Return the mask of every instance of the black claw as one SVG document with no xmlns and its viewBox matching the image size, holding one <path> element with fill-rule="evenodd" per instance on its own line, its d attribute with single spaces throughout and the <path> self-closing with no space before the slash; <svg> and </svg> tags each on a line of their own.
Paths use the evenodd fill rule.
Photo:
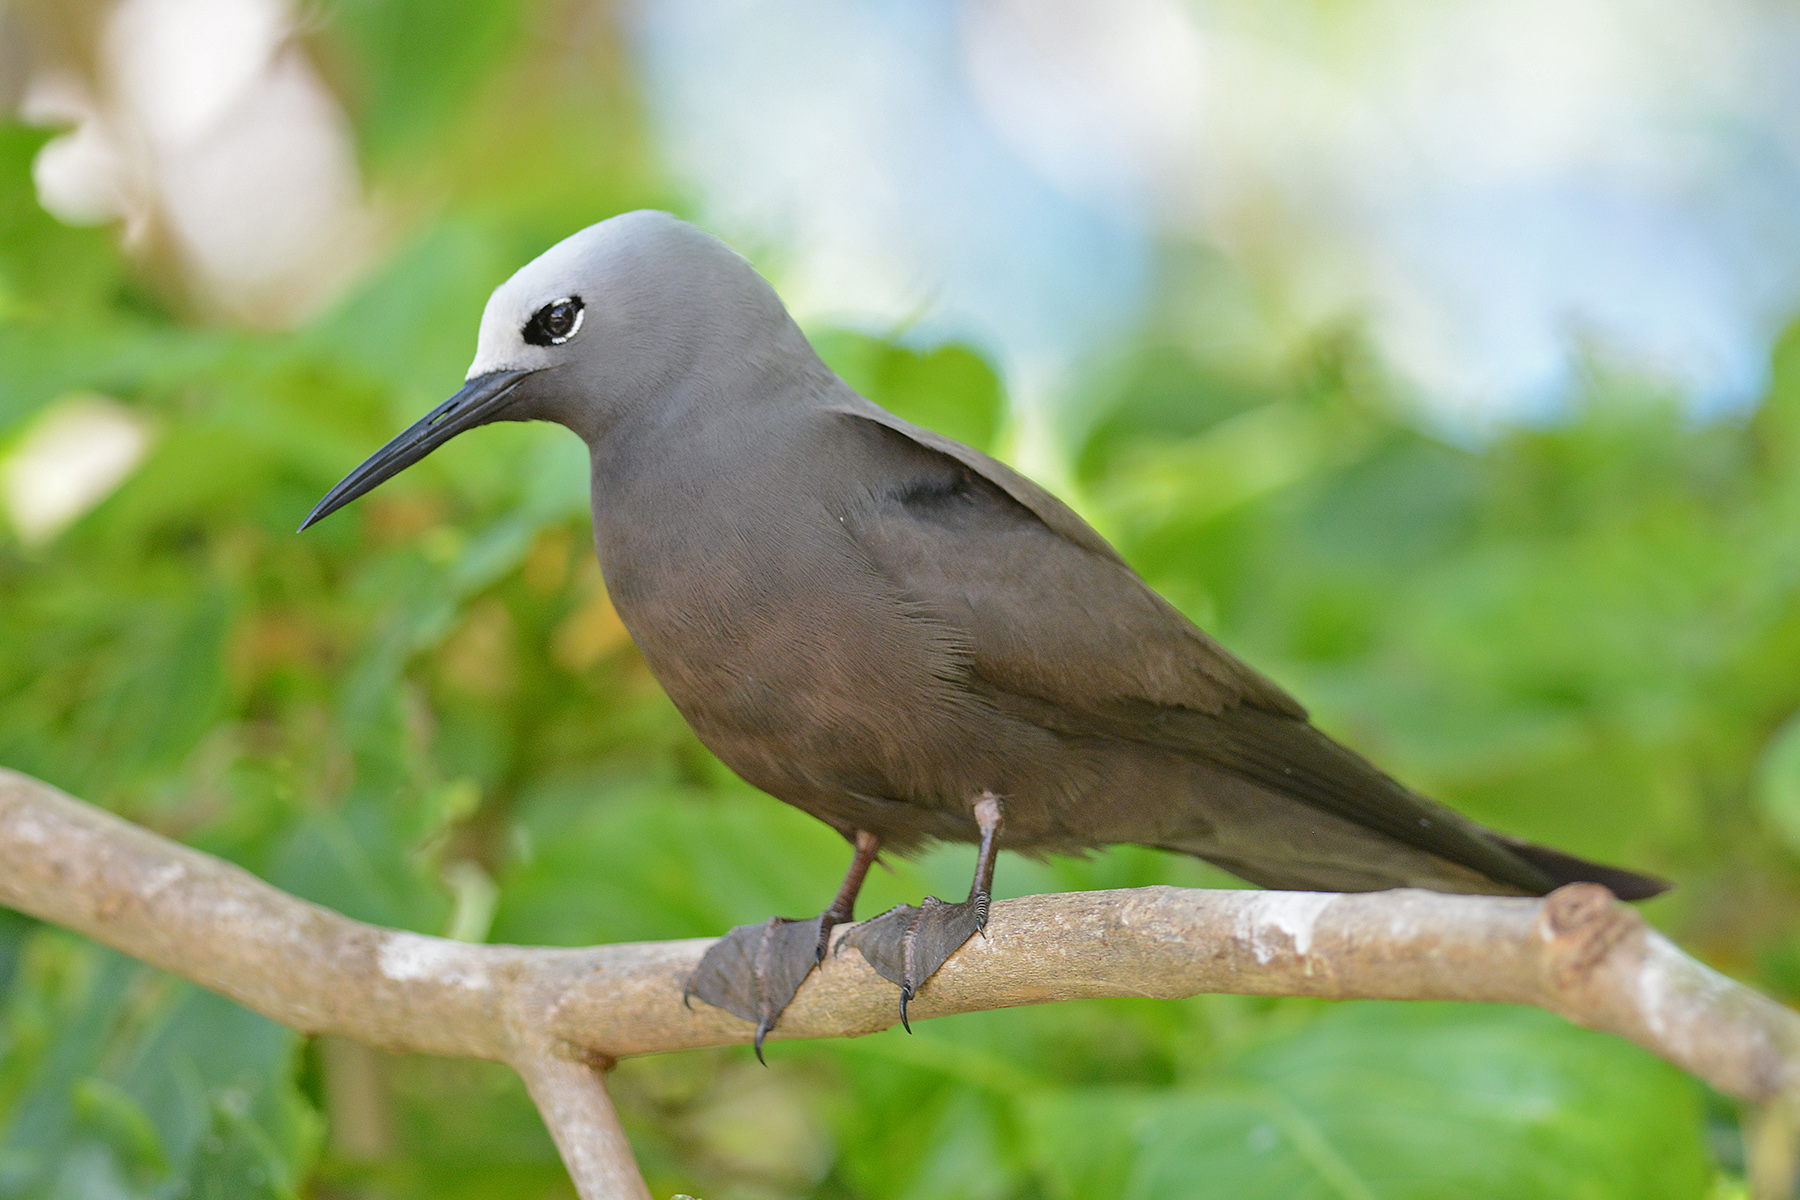
<svg viewBox="0 0 1800 1200">
<path fill-rule="evenodd" d="M 852 928 L 839 944 L 856 946 L 873 969 L 900 988 L 900 1014 L 903 1027 L 910 1033 L 908 1003 L 953 953 L 978 932 L 985 933 L 989 897 L 983 892 L 966 901 L 952 904 L 928 896 L 921 907 L 901 906 Z"/>
<path fill-rule="evenodd" d="M 833 928 L 849 919 L 868 868 L 876 859 L 881 842 L 875 835 L 859 830 L 854 834 L 855 855 L 833 903 L 817 917 L 798 921 L 773 917 L 760 924 L 736 927 L 708 948 L 683 988 L 683 1004 L 691 1009 L 692 995 L 755 1024 L 754 1049 L 758 1060 L 765 1063 L 763 1043 L 810 973 L 824 964 Z"/>
<path fill-rule="evenodd" d="M 856 948 L 874 970 L 896 986 L 904 986 L 904 958 L 903 939 L 921 910 L 912 906 L 900 905 L 879 916 L 853 926 L 839 942 L 839 951 L 848 946 Z"/>
</svg>

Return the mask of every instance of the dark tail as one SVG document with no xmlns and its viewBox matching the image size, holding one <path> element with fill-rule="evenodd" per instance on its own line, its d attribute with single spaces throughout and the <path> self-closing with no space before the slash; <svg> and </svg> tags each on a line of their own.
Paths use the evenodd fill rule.
<svg viewBox="0 0 1800 1200">
<path fill-rule="evenodd" d="M 1628 901 L 1646 900 L 1670 890 L 1673 884 L 1659 878 L 1589 861 L 1546 847 L 1490 831 L 1488 836 L 1553 880 L 1557 886 L 1574 882 L 1594 882 L 1608 887 L 1618 898 Z"/>
<path fill-rule="evenodd" d="M 1398 783 L 1367 760 L 1302 720 L 1241 705 L 1212 715 L 1159 709 L 1150 739 L 1187 752 L 1250 783 L 1476 873 L 1511 891 L 1543 895 L 1565 884 L 1580 881 L 1601 883 L 1625 900 L 1647 899 L 1670 889 L 1667 881 L 1600 864 L 1494 832 Z M 1252 881 L 1288 888 L 1315 872 L 1273 856 L 1267 862 L 1240 857 L 1231 863 L 1214 856 L 1213 861 Z M 1371 886 L 1437 885 L 1416 879 L 1417 871 L 1394 875 L 1370 864 Z M 1209 858 L 1204 849 L 1188 850 Z"/>
</svg>

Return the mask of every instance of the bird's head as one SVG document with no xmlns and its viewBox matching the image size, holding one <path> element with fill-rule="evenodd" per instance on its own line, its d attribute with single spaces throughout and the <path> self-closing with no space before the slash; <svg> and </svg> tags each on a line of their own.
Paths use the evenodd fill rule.
<svg viewBox="0 0 1800 1200">
<path fill-rule="evenodd" d="M 563 424 L 593 444 L 622 421 L 666 410 L 699 396 L 721 402 L 731 380 L 775 362 L 817 363 L 775 292 L 745 260 L 717 239 L 665 213 L 645 210 L 623 214 L 588 227 L 550 248 L 493 291 L 481 319 L 476 354 L 461 389 L 368 458 L 327 493 L 301 526 L 302 530 L 420 460 L 462 431 L 497 420 L 550 420 Z"/>
</svg>

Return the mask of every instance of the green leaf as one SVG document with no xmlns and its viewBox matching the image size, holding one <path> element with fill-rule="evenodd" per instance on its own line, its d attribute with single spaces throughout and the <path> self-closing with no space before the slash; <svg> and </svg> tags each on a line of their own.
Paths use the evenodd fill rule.
<svg viewBox="0 0 1800 1200">
<path fill-rule="evenodd" d="M 1624 1042 L 1580 1030 L 1536 1010 L 1362 1003 L 1336 1007 L 1296 1034 L 1273 1040 L 1242 1055 L 1213 1079 L 1161 1094 L 1094 1089 L 1034 1096 L 1025 1107 L 1033 1144 L 1057 1196 L 1116 1195 L 1134 1200 L 1217 1197 L 1304 1200 L 1438 1200 L 1500 1196 L 1515 1200 L 1689 1200 L 1704 1193 L 1712 1170 L 1700 1138 L 1700 1115 L 1694 1086 L 1677 1072 Z"/>
<path fill-rule="evenodd" d="M 351 48 L 356 61 L 359 125 L 365 150 L 379 161 L 406 150 L 414 150 L 461 115 L 479 87 L 514 48 L 528 27 L 523 0 L 451 0 L 447 3 L 427 3 L 423 0 L 332 0 L 326 7 L 335 29 Z"/>
<path fill-rule="evenodd" d="M 117 1196 L 143 1200 L 175 1200 L 179 1197 L 274 1198 L 294 1196 L 319 1145 L 318 1119 L 293 1087 L 297 1035 L 218 996 L 56 931 L 42 930 L 31 940 L 25 970 L 8 1002 L 8 1023 L 18 1038 L 11 1047 L 0 1044 L 0 1196 L 57 1197 Z"/>
<path fill-rule="evenodd" d="M 909 421 L 944 434 L 979 449 L 992 450 L 1000 429 L 1005 403 L 997 376 L 984 360 L 965 346 L 945 345 L 926 351 L 915 351 L 893 342 L 854 332 L 834 329 L 812 334 L 812 340 L 824 361 L 856 391 Z"/>
<path fill-rule="evenodd" d="M 1800 717 L 1794 717 L 1782 726 L 1770 739 L 1756 769 L 1756 798 L 1764 815 L 1792 852 L 1800 853 Z"/>
<path fill-rule="evenodd" d="M 0 999 L 5 997 L 12 982 L 27 935 L 35 927 L 35 922 L 22 914 L 0 907 Z M 5 1036 L 0 1031 L 0 1040 Z"/>
<path fill-rule="evenodd" d="M 121 1171 L 126 1177 L 150 1178 L 167 1173 L 169 1165 L 155 1127 L 146 1111 L 129 1093 L 109 1080 L 90 1077 L 78 1081 L 72 1091 L 77 1120 L 110 1146 Z"/>
</svg>

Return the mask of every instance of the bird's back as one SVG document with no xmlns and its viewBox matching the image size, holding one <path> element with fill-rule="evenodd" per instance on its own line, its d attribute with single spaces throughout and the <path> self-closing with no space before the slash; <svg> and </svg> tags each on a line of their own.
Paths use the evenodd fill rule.
<svg viewBox="0 0 1800 1200">
<path fill-rule="evenodd" d="M 1125 841 L 1180 848 L 1265 885 L 1345 890 L 1414 884 L 1450 890 L 1540 892 L 1569 878 L 1595 878 L 1640 893 L 1655 883 L 1507 840 L 1410 791 L 1313 728 L 1292 698 L 1220 647 L 1142 582 L 1102 539 L 1051 496 L 984 455 L 908 425 L 836 384 L 807 381 L 784 403 L 631 432 L 595 461 L 595 529 L 605 575 L 617 608 L 657 676 L 706 745 L 752 783 L 846 831 L 867 829 L 901 850 L 928 838 L 974 839 L 969 799 L 992 790 L 1006 803 L 1005 845 L 1024 850 L 1072 850 Z"/>
</svg>

